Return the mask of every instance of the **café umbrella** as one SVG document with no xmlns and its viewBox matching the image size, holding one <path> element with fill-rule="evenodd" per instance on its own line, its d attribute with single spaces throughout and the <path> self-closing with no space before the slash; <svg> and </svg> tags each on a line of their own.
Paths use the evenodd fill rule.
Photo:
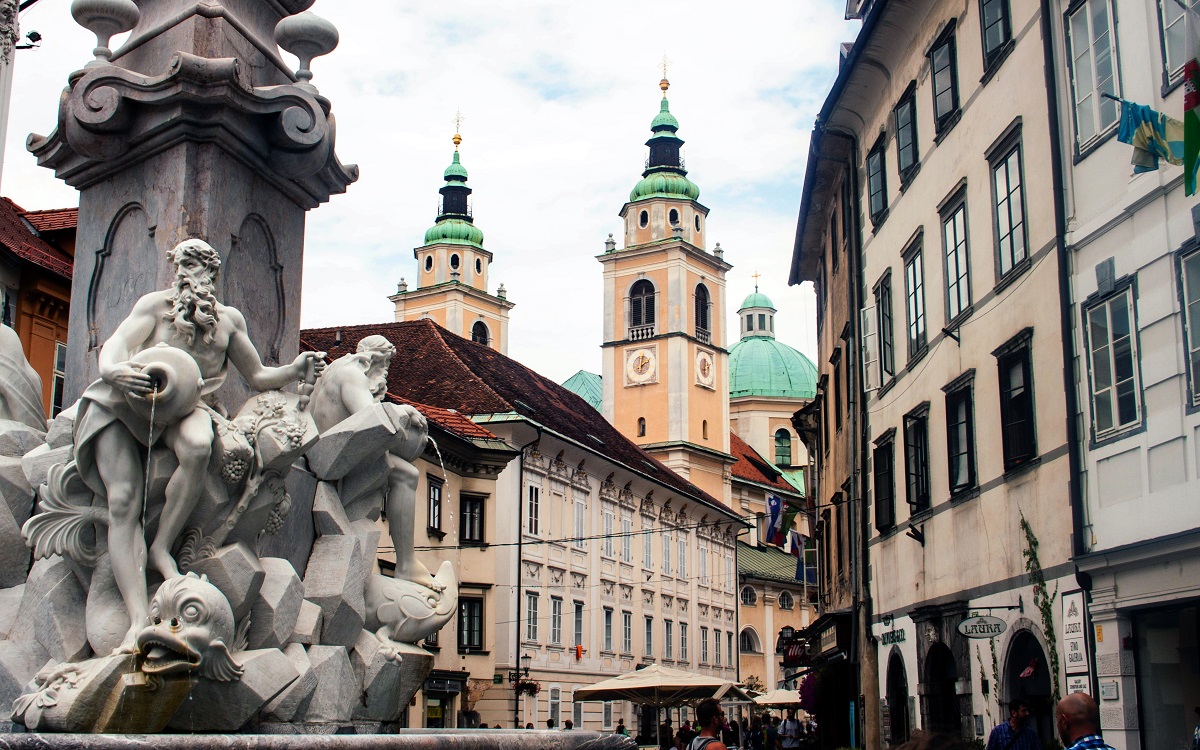
<svg viewBox="0 0 1200 750">
<path fill-rule="evenodd" d="M 706 698 L 714 697 L 722 700 L 749 701 L 749 696 L 733 682 L 725 678 L 702 675 L 654 664 L 638 670 L 585 687 L 576 689 L 573 696 L 575 701 L 603 701 L 624 700 L 642 705 L 662 707 L 672 707 Z"/>
</svg>

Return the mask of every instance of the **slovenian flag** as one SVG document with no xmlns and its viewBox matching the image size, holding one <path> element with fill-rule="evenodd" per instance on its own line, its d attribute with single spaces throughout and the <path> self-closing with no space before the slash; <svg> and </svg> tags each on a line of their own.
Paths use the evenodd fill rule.
<svg viewBox="0 0 1200 750">
<path fill-rule="evenodd" d="M 806 539 L 795 530 L 790 530 L 788 534 L 790 553 L 797 558 L 795 579 L 799 581 L 804 580 L 804 555 L 803 555 Z"/>
<path fill-rule="evenodd" d="M 778 496 L 772 494 L 768 496 L 768 524 L 765 535 L 765 542 L 769 544 L 780 545 L 784 542 L 782 528 L 782 518 L 783 514 L 782 501 Z"/>
</svg>

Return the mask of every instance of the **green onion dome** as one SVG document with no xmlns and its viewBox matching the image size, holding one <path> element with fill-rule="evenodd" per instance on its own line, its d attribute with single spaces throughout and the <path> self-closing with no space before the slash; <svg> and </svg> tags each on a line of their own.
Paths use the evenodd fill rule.
<svg viewBox="0 0 1200 750">
<path fill-rule="evenodd" d="M 630 202 L 645 198 L 656 197 L 669 197 L 698 200 L 700 193 L 699 187 L 685 176 L 677 173 L 667 172 L 657 172 L 648 175 L 638 182 L 630 194 Z"/>
<path fill-rule="evenodd" d="M 444 179 L 448 181 L 457 181 L 466 182 L 468 178 L 468 173 L 464 166 L 461 164 L 459 152 L 456 150 L 453 155 L 452 163 L 447 167 L 444 173 Z"/>
<path fill-rule="evenodd" d="M 484 237 L 483 232 L 466 219 L 454 218 L 443 218 L 425 232 L 424 243 L 427 245 L 441 243 L 467 245 L 482 248 Z"/>
<path fill-rule="evenodd" d="M 745 299 L 739 308 L 737 312 L 752 308 L 765 308 L 774 311 L 777 309 L 766 295 L 761 293 L 756 290 Z"/>
</svg>

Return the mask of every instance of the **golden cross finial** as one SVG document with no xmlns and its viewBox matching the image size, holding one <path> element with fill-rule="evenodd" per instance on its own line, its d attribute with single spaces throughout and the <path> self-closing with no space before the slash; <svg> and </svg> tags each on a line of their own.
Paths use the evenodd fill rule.
<svg viewBox="0 0 1200 750">
<path fill-rule="evenodd" d="M 664 99 L 666 98 L 668 87 L 669 89 L 669 82 L 667 78 L 668 68 L 671 62 L 668 58 L 665 53 L 661 61 L 661 65 L 663 73 L 663 76 L 660 82 L 660 89 L 662 90 Z"/>
<path fill-rule="evenodd" d="M 458 147 L 462 140 L 460 133 L 462 121 L 465 119 L 460 110 L 457 110 L 454 120 L 455 124 L 455 134 L 452 140 L 457 151 Z"/>
<path fill-rule="evenodd" d="M 759 285 L 758 284 L 758 279 L 760 278 L 761 274 L 756 271 L 752 276 L 755 281 L 755 291 L 757 294 Z"/>
</svg>

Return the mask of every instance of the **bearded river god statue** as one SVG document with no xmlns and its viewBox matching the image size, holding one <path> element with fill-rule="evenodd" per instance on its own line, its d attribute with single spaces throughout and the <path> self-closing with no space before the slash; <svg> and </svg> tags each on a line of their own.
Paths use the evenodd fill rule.
<svg viewBox="0 0 1200 750">
<path fill-rule="evenodd" d="M 32 508 L 13 517 L 35 559 L 21 587 L 0 590 L 0 668 L 17 682 L 8 687 L 0 680 L 0 700 L 13 706 L 13 720 L 37 731 L 82 732 L 243 731 L 276 723 L 395 722 L 432 667 L 432 655 L 412 645 L 439 629 L 456 611 L 457 587 L 453 566 L 444 563 L 435 577 L 411 555 L 416 470 L 411 463 L 428 444 L 426 419 L 412 407 L 380 403 L 379 368 L 385 373 L 394 349 L 384 340 L 326 372 L 322 353 L 306 353 L 282 368 L 262 365 L 240 312 L 215 297 L 221 256 L 204 241 L 191 238 L 170 251 L 177 273 L 174 287 L 142 297 L 99 352 L 99 378 L 43 432 L 21 426 L 33 439 L 18 459 L 34 490 Z M 398 555 L 397 578 L 380 576 L 375 561 L 380 533 L 377 520 L 386 506 Z M 230 415 L 215 394 L 232 366 L 257 393 Z M 314 515 L 317 537 L 279 535 L 296 507 Z M 302 545 L 306 569 L 263 551 Z M 293 472 L 316 474 L 315 482 L 287 483 Z M 0 433 L 18 424 L 0 421 Z M 299 382 L 298 393 L 279 390 Z"/>
</svg>

